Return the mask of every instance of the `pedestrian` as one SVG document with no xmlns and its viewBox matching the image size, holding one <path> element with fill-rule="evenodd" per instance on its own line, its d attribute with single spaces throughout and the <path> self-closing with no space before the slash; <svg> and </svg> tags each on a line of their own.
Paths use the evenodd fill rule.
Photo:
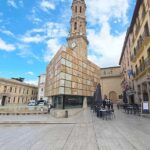
<svg viewBox="0 0 150 150">
<path fill-rule="evenodd" d="M 102 103 L 104 109 L 105 109 L 107 98 L 107 96 L 105 95 L 103 100 Z"/>
<path fill-rule="evenodd" d="M 50 103 L 48 106 L 48 113 L 50 113 L 50 110 L 52 106 L 51 105 Z"/>
<path fill-rule="evenodd" d="M 119 101 L 117 104 L 118 111 L 120 106 L 119 103 Z"/>
<path fill-rule="evenodd" d="M 110 101 L 110 107 L 112 111 L 113 109 L 113 103 L 111 99 Z"/>
<path fill-rule="evenodd" d="M 111 100 L 109 99 L 106 101 L 107 109 L 110 110 L 111 104 Z"/>
</svg>

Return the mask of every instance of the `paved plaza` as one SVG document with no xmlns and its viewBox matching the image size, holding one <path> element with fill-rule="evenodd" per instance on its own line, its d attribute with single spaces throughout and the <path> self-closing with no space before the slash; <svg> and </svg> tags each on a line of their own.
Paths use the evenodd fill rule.
<svg viewBox="0 0 150 150">
<path fill-rule="evenodd" d="M 60 118 L 62 119 L 55 118 L 50 115 L 22 116 L 0 116 L 0 149 L 3 150 L 50 150 L 150 150 L 150 119 L 124 113 L 122 110 L 115 110 L 115 114 L 116 118 L 111 120 L 103 120 L 97 117 L 90 109 L 83 110 L 85 111 L 80 111 L 75 115 L 68 118 Z M 10 121 L 15 124 L 10 124 L 9 120 Z"/>
</svg>

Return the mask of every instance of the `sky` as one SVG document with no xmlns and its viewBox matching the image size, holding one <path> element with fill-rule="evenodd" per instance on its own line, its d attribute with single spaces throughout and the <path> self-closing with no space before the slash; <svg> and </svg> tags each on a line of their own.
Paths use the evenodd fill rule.
<svg viewBox="0 0 150 150">
<path fill-rule="evenodd" d="M 37 84 L 38 76 L 46 72 L 46 67 L 58 50 L 62 45 L 66 46 L 67 44 L 66 39 L 68 35 L 70 27 L 71 9 L 72 0 L 0 0 L 0 77 L 5 78 L 17 77 L 21 77 L 25 78 L 25 82 L 33 84 Z M 129 27 L 134 9 L 136 0 L 86 0 L 87 9 L 86 13 L 87 19 L 87 36 L 89 41 L 88 50 L 88 59 L 96 64 L 101 67 L 105 67 L 118 66 L 123 44 L 127 29 Z"/>
</svg>

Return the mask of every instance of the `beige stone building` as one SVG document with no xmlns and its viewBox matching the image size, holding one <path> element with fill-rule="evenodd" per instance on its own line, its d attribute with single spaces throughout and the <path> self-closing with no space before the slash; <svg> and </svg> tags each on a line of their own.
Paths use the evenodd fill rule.
<svg viewBox="0 0 150 150">
<path fill-rule="evenodd" d="M 118 101 L 122 101 L 122 96 L 121 81 L 121 70 L 120 66 L 117 66 L 115 67 L 101 68 L 101 88 L 103 95 L 104 98 L 104 94 L 105 95 L 113 101 L 113 103 L 117 103 Z"/>
<path fill-rule="evenodd" d="M 67 39 L 68 43 L 68 47 L 61 47 L 60 49 L 54 57 L 50 62 L 47 68 L 46 77 L 45 96 L 48 97 L 49 101 L 51 101 L 56 108 L 64 108 L 62 109 L 69 107 L 78 107 L 78 106 L 82 107 L 83 101 L 85 102 L 91 98 L 94 94 L 95 89 L 96 91 L 96 85 L 101 82 L 100 81 L 100 68 L 96 65 L 91 62 L 87 59 L 87 50 L 88 42 L 86 34 L 86 17 L 85 15 L 86 5 L 84 0 L 73 0 L 72 7 L 72 15 L 70 23 L 71 27 L 69 35 Z"/>
<path fill-rule="evenodd" d="M 130 39 L 129 28 L 128 31 L 127 31 L 123 47 L 122 52 L 120 59 L 119 65 L 121 66 L 121 85 L 123 97 L 123 101 L 126 102 L 130 103 L 134 103 L 134 98 L 135 100 L 134 96 L 135 92 L 134 88 L 133 73 L 133 68 L 131 60 L 130 61 L 131 55 L 131 43 Z"/>
<path fill-rule="evenodd" d="M 130 60 L 132 72 L 131 74 L 133 75 L 131 80 L 132 80 L 132 88 L 134 92 L 130 93 L 134 96 L 134 98 L 131 102 L 130 100 L 129 103 L 141 103 L 149 112 L 150 108 L 150 104 L 149 106 L 150 100 L 150 78 L 149 76 L 150 72 L 150 0 L 137 0 L 134 12 L 132 19 L 127 35 L 124 45 L 124 50 L 123 48 L 122 56 L 120 61 L 122 67 L 123 61 L 122 63 L 122 59 L 129 44 L 129 48 L 130 58 L 128 57 L 129 61 Z M 128 44 L 127 43 L 126 45 L 127 41 L 129 41 Z M 126 74 L 128 74 L 129 75 L 127 71 Z"/>
<path fill-rule="evenodd" d="M 38 89 L 37 86 L 32 85 L 25 83 L 23 83 L 23 82 L 12 79 L 10 79 L 0 78 L 0 105 L 13 104 L 27 103 L 30 101 L 28 100 L 37 99 L 37 93 Z"/>
</svg>

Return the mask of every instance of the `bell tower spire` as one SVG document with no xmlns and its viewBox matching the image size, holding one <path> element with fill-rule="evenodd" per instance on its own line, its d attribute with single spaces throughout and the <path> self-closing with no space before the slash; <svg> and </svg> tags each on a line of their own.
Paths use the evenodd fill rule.
<svg viewBox="0 0 150 150">
<path fill-rule="evenodd" d="M 68 43 L 68 46 L 79 55 L 85 57 L 87 57 L 87 48 L 88 42 L 86 32 L 86 14 L 85 16 L 86 7 L 85 0 L 73 0 L 72 7 L 71 6 L 72 10 L 72 16 L 70 22 L 70 31 L 69 35 L 67 39 Z"/>
</svg>

